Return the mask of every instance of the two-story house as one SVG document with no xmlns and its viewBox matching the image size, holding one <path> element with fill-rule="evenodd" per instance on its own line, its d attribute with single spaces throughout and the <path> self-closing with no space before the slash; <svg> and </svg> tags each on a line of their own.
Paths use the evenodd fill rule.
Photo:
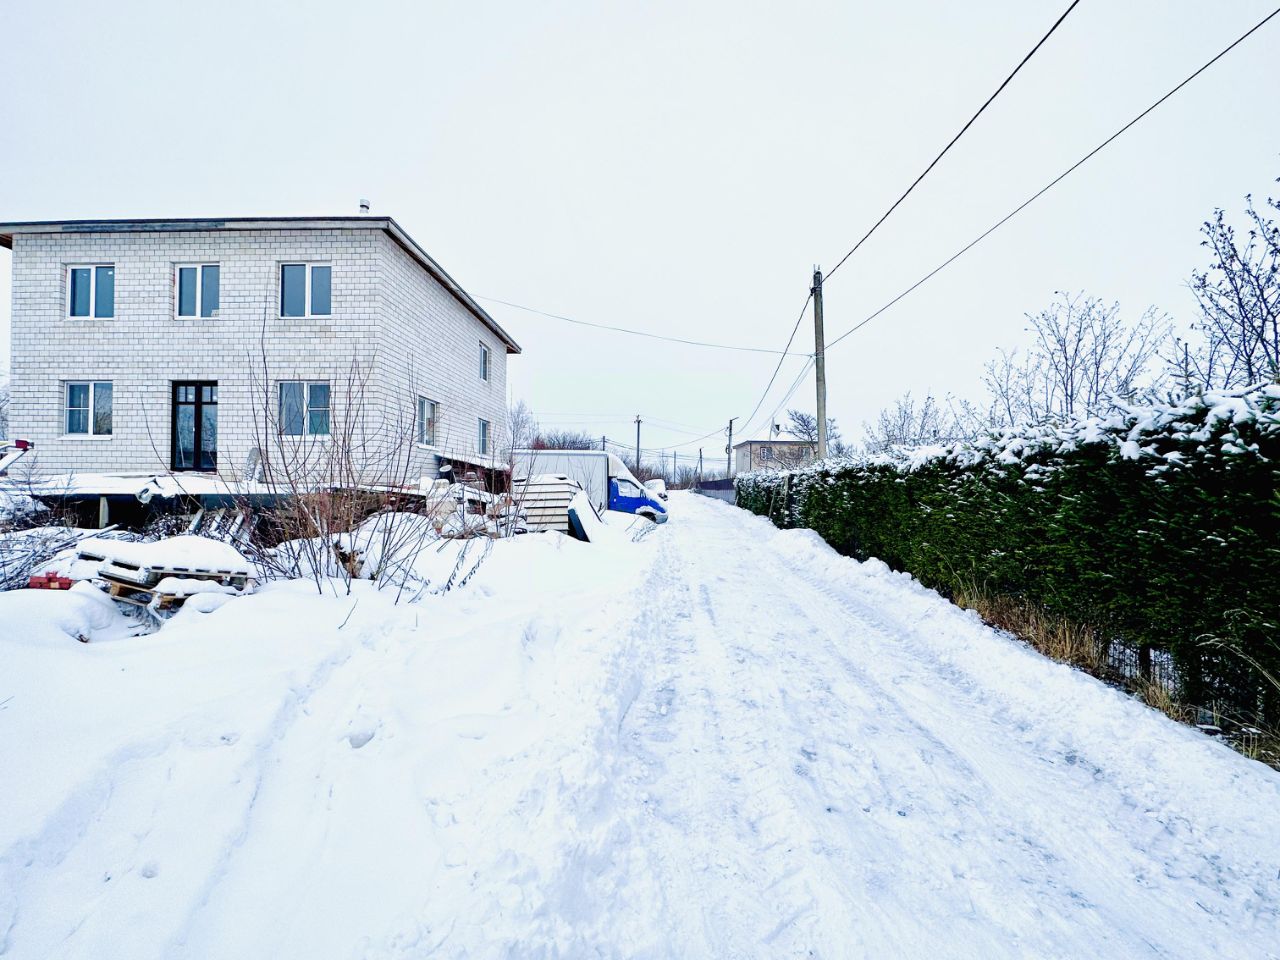
<svg viewBox="0 0 1280 960">
<path fill-rule="evenodd" d="M 341 444 L 355 454 L 363 481 L 383 482 L 434 475 L 442 461 L 496 468 L 506 422 L 506 358 L 521 348 L 392 218 L 365 216 L 332 217 L 63 221 L 0 224 L 0 245 L 12 248 L 12 433 L 34 443 L 39 473 L 150 474 L 171 471 L 204 471 L 235 479 L 260 477 L 300 450 L 310 454 Z"/>
</svg>

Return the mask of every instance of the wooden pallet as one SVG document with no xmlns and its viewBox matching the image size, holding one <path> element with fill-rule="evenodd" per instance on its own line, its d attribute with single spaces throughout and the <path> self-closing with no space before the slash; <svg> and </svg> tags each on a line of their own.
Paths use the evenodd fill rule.
<svg viewBox="0 0 1280 960">
<path fill-rule="evenodd" d="M 148 585 L 114 577 L 109 574 L 100 572 L 98 579 L 104 582 L 112 599 L 132 605 L 164 611 L 172 611 L 182 606 L 193 594 L 173 593 L 156 589 L 160 579 Z M 221 584 L 227 586 L 231 586 L 239 592 L 244 592 L 247 585 L 247 578 L 239 578 L 243 581 L 239 584 Z M 220 583 L 215 577 L 188 576 L 187 579 L 197 579 Z"/>
</svg>

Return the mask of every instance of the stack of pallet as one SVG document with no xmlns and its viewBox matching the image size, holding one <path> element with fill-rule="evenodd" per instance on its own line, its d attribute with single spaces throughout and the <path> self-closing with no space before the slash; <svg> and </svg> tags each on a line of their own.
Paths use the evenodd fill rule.
<svg viewBox="0 0 1280 960">
<path fill-rule="evenodd" d="M 512 495 L 516 505 L 527 516 L 527 527 L 529 531 L 554 530 L 570 534 L 569 507 L 575 496 L 583 491 L 577 482 L 562 474 L 546 474 L 531 477 L 526 480 L 519 479 L 515 482 Z"/>
<path fill-rule="evenodd" d="M 227 544 L 201 537 L 181 536 L 149 543 L 134 543 L 97 539 L 84 542 L 79 548 L 77 560 L 97 563 L 96 579 L 117 601 L 148 608 L 158 613 L 171 612 L 197 593 L 220 593 L 237 595 L 249 592 L 253 584 L 251 567 L 238 552 Z"/>
</svg>

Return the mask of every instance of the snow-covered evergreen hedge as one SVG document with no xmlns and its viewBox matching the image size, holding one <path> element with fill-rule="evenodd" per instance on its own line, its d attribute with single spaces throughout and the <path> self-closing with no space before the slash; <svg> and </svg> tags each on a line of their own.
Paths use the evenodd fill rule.
<svg viewBox="0 0 1280 960">
<path fill-rule="evenodd" d="M 1111 416 L 1011 432 L 982 442 L 817 464 L 793 471 L 750 473 L 737 478 L 737 503 L 784 526 L 810 527 L 843 553 L 863 559 L 874 556 L 948 594 L 967 588 L 1029 600 L 1082 624 L 1093 625 L 1106 640 L 1173 653 L 1187 703 L 1220 704 L 1243 715 L 1280 720 L 1280 696 L 1264 674 L 1280 680 L 1280 385 L 1246 391 L 1210 393 L 1170 406 L 1123 408 Z"/>
</svg>

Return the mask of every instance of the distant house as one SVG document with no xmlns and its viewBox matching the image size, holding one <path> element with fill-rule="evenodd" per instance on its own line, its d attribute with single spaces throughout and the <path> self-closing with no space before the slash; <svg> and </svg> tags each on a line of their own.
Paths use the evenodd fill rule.
<svg viewBox="0 0 1280 960">
<path fill-rule="evenodd" d="M 195 471 L 242 479 L 269 471 L 287 446 L 322 451 L 340 440 L 359 452 L 362 478 L 377 481 L 393 458 L 404 479 L 435 474 L 442 460 L 492 470 L 506 429 L 506 358 L 520 347 L 394 220 L 386 217 L 336 217 L 56 221 L 0 224 L 0 246 L 12 248 L 12 431 L 33 441 L 39 472 L 157 473 Z"/>
<path fill-rule="evenodd" d="M 749 440 L 733 445 L 735 473 L 741 473 L 758 470 L 785 469 L 806 463 L 814 459 L 816 452 L 815 445 L 807 442 L 792 439 L 788 440 Z"/>
</svg>

